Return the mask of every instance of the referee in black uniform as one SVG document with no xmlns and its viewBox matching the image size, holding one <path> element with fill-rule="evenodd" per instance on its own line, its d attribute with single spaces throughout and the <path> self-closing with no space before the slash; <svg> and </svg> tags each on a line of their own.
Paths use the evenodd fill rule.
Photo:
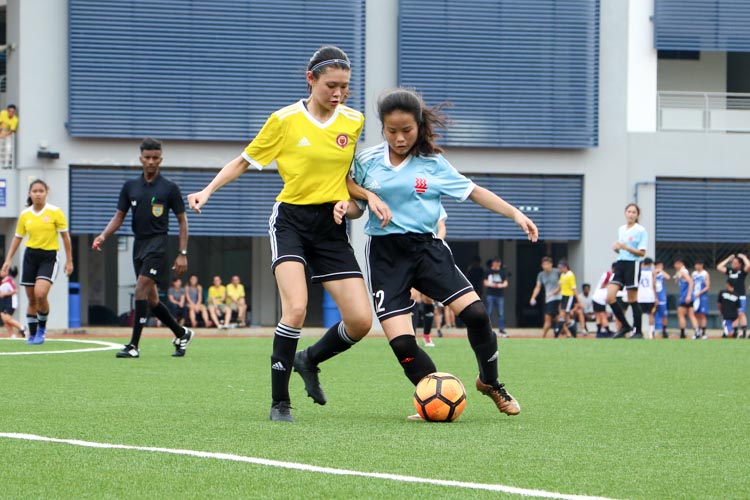
<svg viewBox="0 0 750 500">
<path fill-rule="evenodd" d="M 135 315 L 131 342 L 116 354 L 118 358 L 139 358 L 138 347 L 143 328 L 147 322 L 149 310 L 164 324 L 170 328 L 175 336 L 173 357 L 183 357 L 194 335 L 193 331 L 178 324 L 165 305 L 159 301 L 157 284 L 165 284 L 168 277 L 168 262 L 166 253 L 168 240 L 168 213 L 171 208 L 179 223 L 179 253 L 172 267 L 178 276 L 187 270 L 188 223 L 183 199 L 179 187 L 158 173 L 162 158 L 162 143 L 153 139 L 145 139 L 140 146 L 140 161 L 143 167 L 143 173 L 140 177 L 126 181 L 121 190 L 116 212 L 102 233 L 94 239 L 92 248 L 100 251 L 103 243 L 121 227 L 128 209 L 132 209 L 132 228 L 135 238 L 133 253 L 133 262 L 137 278 L 135 293 Z"/>
</svg>

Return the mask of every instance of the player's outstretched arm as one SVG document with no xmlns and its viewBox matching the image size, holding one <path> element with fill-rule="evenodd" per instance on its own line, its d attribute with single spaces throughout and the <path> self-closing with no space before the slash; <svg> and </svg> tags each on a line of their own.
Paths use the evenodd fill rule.
<svg viewBox="0 0 750 500">
<path fill-rule="evenodd" d="M 121 226 L 125 218 L 125 211 L 117 210 L 114 215 L 100 235 L 97 236 L 92 244 L 92 249 L 99 251 L 101 251 L 101 247 L 109 236 L 117 231 Z"/>
<path fill-rule="evenodd" d="M 471 200 L 487 209 L 511 219 L 526 233 L 529 240 L 535 242 L 538 240 L 538 229 L 531 219 L 527 217 L 519 210 L 492 192 L 482 187 L 477 185 L 469 196 Z"/>
<path fill-rule="evenodd" d="M 188 195 L 189 208 L 199 213 L 210 197 L 213 193 L 225 185 L 232 182 L 238 178 L 247 170 L 249 164 L 242 156 L 238 156 L 225 165 L 209 184 L 203 190 Z"/>
</svg>

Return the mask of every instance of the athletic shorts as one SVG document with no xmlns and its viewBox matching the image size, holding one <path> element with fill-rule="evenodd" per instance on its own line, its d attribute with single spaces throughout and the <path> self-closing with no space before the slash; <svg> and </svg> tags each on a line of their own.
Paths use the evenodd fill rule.
<svg viewBox="0 0 750 500">
<path fill-rule="evenodd" d="M 680 295 L 678 299 L 678 307 L 689 308 L 693 308 L 693 300 L 689 297 L 685 295 L 684 296 Z"/>
<path fill-rule="evenodd" d="M 41 279 L 54 283 L 57 273 L 58 267 L 56 250 L 44 250 L 27 247 L 24 254 L 22 275 L 20 284 L 24 286 L 34 286 L 36 280 Z"/>
<path fill-rule="evenodd" d="M 272 272 L 281 263 L 287 261 L 301 262 L 310 271 L 312 283 L 363 277 L 347 235 L 345 223 L 336 224 L 333 217 L 333 204 L 307 205 L 296 205 L 278 202 L 274 206 L 269 222 L 269 230 L 272 258 Z"/>
<path fill-rule="evenodd" d="M 606 305 L 600 304 L 596 302 L 593 302 L 593 309 L 594 313 L 597 313 L 606 312 Z"/>
<path fill-rule="evenodd" d="M 167 284 L 169 272 L 169 266 L 167 256 L 168 234 L 161 234 L 145 239 L 136 239 L 134 244 L 132 260 L 136 277 L 141 276 L 148 277 L 158 284 L 163 285 Z"/>
<path fill-rule="evenodd" d="M 576 297 L 574 296 L 564 296 L 563 295 L 561 304 L 563 309 L 566 313 L 570 313 L 572 310 L 577 301 Z"/>
<path fill-rule="evenodd" d="M 610 282 L 621 286 L 627 289 L 637 288 L 639 284 L 639 280 L 640 262 L 635 261 L 617 260 L 614 265 L 614 272 Z"/>
<path fill-rule="evenodd" d="M 667 306 L 666 302 L 661 302 L 656 306 L 655 315 L 655 322 L 661 325 L 661 321 L 663 317 L 664 318 L 668 316 Z"/>
<path fill-rule="evenodd" d="M 561 300 L 553 300 L 545 302 L 544 309 L 544 314 L 553 317 L 553 318 L 559 315 L 560 309 Z"/>
<path fill-rule="evenodd" d="M 0 312 L 7 314 L 11 316 L 14 314 L 15 310 L 16 309 L 11 306 L 9 307 L 5 306 L 2 306 L 2 308 L 0 308 Z"/>
<path fill-rule="evenodd" d="M 375 311 L 378 319 L 383 320 L 390 317 L 409 313 L 414 303 L 410 298 L 410 289 L 414 287 L 423 294 L 447 306 L 461 296 L 474 290 L 471 284 L 455 264 L 453 256 L 447 244 L 431 234 L 406 233 L 370 237 L 366 247 L 366 252 L 370 290 L 373 295 Z"/>
<path fill-rule="evenodd" d="M 643 302 L 638 302 L 641 307 L 642 312 L 646 314 L 651 314 L 651 313 L 654 309 L 655 303 L 653 302 L 647 302 L 649 303 Z"/>
<path fill-rule="evenodd" d="M 734 326 L 733 324 L 735 320 L 729 319 L 724 319 L 723 322 L 723 329 L 725 334 L 727 335 L 731 335 L 734 331 Z"/>
<path fill-rule="evenodd" d="M 741 296 L 740 297 L 740 304 L 738 309 L 738 313 L 745 313 L 746 309 L 747 296 L 743 295 Z"/>
</svg>

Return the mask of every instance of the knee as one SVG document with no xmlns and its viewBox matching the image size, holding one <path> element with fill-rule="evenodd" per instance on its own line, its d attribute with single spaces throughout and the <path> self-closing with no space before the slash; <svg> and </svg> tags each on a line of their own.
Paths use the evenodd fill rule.
<svg viewBox="0 0 750 500">
<path fill-rule="evenodd" d="M 286 320 L 293 325 L 303 325 L 306 315 L 306 304 L 302 303 L 296 304 L 289 304 L 283 312 L 283 316 L 285 316 Z"/>
<path fill-rule="evenodd" d="M 368 314 L 360 314 L 353 318 L 347 318 L 344 322 L 347 333 L 353 338 L 359 340 L 368 334 L 372 326 L 372 317 L 368 310 Z"/>
<path fill-rule="evenodd" d="M 468 328 L 481 328 L 489 324 L 489 317 L 486 309 L 484 305 L 481 301 L 476 301 L 466 307 L 459 315 L 461 319 Z"/>
</svg>

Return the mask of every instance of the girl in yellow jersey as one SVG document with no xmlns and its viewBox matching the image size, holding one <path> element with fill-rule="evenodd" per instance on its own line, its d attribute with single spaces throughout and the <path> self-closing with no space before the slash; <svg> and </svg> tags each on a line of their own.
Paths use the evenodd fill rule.
<svg viewBox="0 0 750 500">
<path fill-rule="evenodd" d="M 271 362 L 272 395 L 271 420 L 292 422 L 288 385 L 292 367 L 302 375 L 308 395 L 318 404 L 325 404 L 326 400 L 318 381 L 318 364 L 349 348 L 369 332 L 372 320 L 369 295 L 342 222 L 351 198 L 347 188 L 347 176 L 364 122 L 363 115 L 343 104 L 349 90 L 350 62 L 346 54 L 337 47 L 327 46 L 319 49 L 308 62 L 306 77 L 310 96 L 277 111 L 268 118 L 262 129 L 240 156 L 229 162 L 203 190 L 188 196 L 189 206 L 199 213 L 215 191 L 238 178 L 251 165 L 259 170 L 275 160 L 284 185 L 276 200 L 269 222 L 273 269 L 282 303 L 282 315 L 275 332 Z M 308 290 L 305 268 L 310 270 L 313 282 L 321 282 L 341 311 L 343 320 L 330 328 L 316 344 L 294 356 L 306 314 Z M 388 208 L 373 194 L 367 198 L 371 208 L 386 224 L 390 219 Z"/>
<path fill-rule="evenodd" d="M 26 344 L 42 344 L 45 340 L 47 319 L 50 309 L 48 295 L 57 273 L 57 253 L 59 249 L 59 240 L 58 235 L 62 237 L 67 259 L 64 269 L 65 274 L 69 276 L 73 270 L 71 241 L 65 216 L 60 208 L 47 203 L 48 187 L 44 181 L 37 179 L 30 184 L 27 208 L 20 214 L 15 235 L 2 268 L 2 273 L 7 273 L 11 265 L 11 261 L 25 236 L 29 236 L 23 258 L 21 285 L 25 286 L 28 300 L 27 319 L 29 334 Z"/>
</svg>

